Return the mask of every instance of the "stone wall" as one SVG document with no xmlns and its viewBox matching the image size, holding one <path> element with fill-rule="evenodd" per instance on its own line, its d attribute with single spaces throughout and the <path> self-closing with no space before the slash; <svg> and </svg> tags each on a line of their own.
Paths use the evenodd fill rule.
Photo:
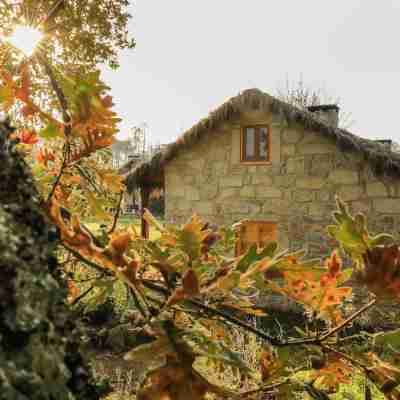
<svg viewBox="0 0 400 400">
<path fill-rule="evenodd" d="M 325 226 L 332 222 L 331 214 L 335 207 L 334 199 L 337 194 L 350 205 L 352 210 L 367 213 L 370 231 L 398 232 L 400 225 L 400 182 L 379 180 L 374 177 L 369 167 L 358 154 L 340 151 L 332 141 L 317 133 L 306 131 L 301 127 L 288 127 L 280 120 L 270 115 L 255 112 L 242 115 L 241 120 L 221 127 L 204 138 L 189 150 L 179 155 L 166 166 L 166 219 L 181 223 L 195 212 L 207 220 L 220 224 L 230 224 L 242 219 L 258 219 L 277 222 L 279 241 L 282 247 L 299 248 L 306 243 L 311 253 L 323 255 L 335 244 L 326 240 Z M 240 125 L 270 124 L 272 136 L 272 157 L 270 165 L 257 165 L 240 163 Z"/>
</svg>

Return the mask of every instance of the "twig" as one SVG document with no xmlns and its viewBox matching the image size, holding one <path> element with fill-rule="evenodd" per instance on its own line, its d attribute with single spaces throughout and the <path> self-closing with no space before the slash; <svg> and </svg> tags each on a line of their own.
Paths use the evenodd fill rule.
<svg viewBox="0 0 400 400">
<path fill-rule="evenodd" d="M 39 25 L 46 23 L 48 20 L 56 16 L 56 15 L 60 10 L 62 8 L 60 7 L 65 5 L 64 2 L 66 0 L 58 0 L 50 10 L 46 16 L 39 22 Z"/>
<path fill-rule="evenodd" d="M 368 303 L 345 320 L 340 324 L 325 334 L 320 337 L 321 342 L 325 340 L 339 331 L 343 328 L 350 323 L 361 314 L 373 306 L 376 302 L 376 298 L 374 298 Z"/>
<path fill-rule="evenodd" d="M 66 138 L 70 137 L 72 127 L 71 124 L 71 118 L 68 111 L 68 103 L 65 95 L 55 76 L 52 68 L 46 58 L 42 55 L 38 56 L 39 60 L 43 65 L 48 76 L 50 80 L 51 85 L 58 99 L 61 108 L 64 125 L 64 133 Z"/>
<path fill-rule="evenodd" d="M 80 174 L 92 187 L 97 194 L 101 195 L 101 193 L 100 191 L 94 182 L 91 176 L 78 164 L 74 164 L 74 167 L 78 170 Z"/>
<path fill-rule="evenodd" d="M 136 306 L 142 315 L 145 320 L 147 320 L 147 314 L 140 302 L 136 294 L 134 289 L 131 287 L 127 286 L 129 289 L 129 291 L 134 301 Z"/>
<path fill-rule="evenodd" d="M 76 283 L 83 283 L 88 282 L 94 280 L 102 279 L 105 275 L 105 273 L 103 273 L 97 276 L 81 280 L 71 279 Z"/>
<path fill-rule="evenodd" d="M 215 309 L 204 304 L 196 300 L 189 299 L 187 302 L 202 310 L 207 312 L 221 317 L 232 323 L 241 327 L 247 330 L 268 341 L 272 344 L 278 346 L 283 344 L 277 339 L 240 320 L 222 311 Z M 141 280 L 142 284 L 150 289 L 157 291 L 164 294 L 168 293 L 168 290 L 160 286 L 145 280 Z"/>
<path fill-rule="evenodd" d="M 55 181 L 49 194 L 47 199 L 47 203 L 49 203 L 52 198 L 59 183 L 66 167 L 67 163 L 68 150 L 67 146 L 69 145 L 65 144 L 64 143 L 63 156 L 63 161 L 58 175 L 57 176 L 56 181 Z"/>
<path fill-rule="evenodd" d="M 78 252 L 74 250 L 69 247 L 64 243 L 61 243 L 62 246 L 80 261 L 85 264 L 94 269 L 106 275 L 112 275 L 112 274 L 105 270 L 105 268 L 85 258 Z"/>
<path fill-rule="evenodd" d="M 359 361 L 344 353 L 340 351 L 335 349 L 328 345 L 322 344 L 321 346 L 322 348 L 334 353 L 344 359 L 345 359 L 363 370 L 364 372 L 368 372 L 368 367 Z"/>
<path fill-rule="evenodd" d="M 94 288 L 94 286 L 92 286 L 89 288 L 77 297 L 71 302 L 71 306 L 75 305 L 76 304 L 92 291 Z"/>
<path fill-rule="evenodd" d="M 123 200 L 124 191 L 122 191 L 121 190 L 119 199 L 116 213 L 115 213 L 112 226 L 108 232 L 108 234 L 112 234 L 114 231 L 117 225 L 118 220 L 120 215 L 121 209 L 122 200 Z"/>
<path fill-rule="evenodd" d="M 273 345 L 279 347 L 298 345 L 304 345 L 308 344 L 321 345 L 329 337 L 337 332 L 352 321 L 362 313 L 375 304 L 376 299 L 374 299 L 355 313 L 352 315 L 339 325 L 328 332 L 324 336 L 284 341 L 269 335 L 262 331 L 244 322 L 243 321 L 224 312 L 208 306 L 196 300 L 190 299 L 187 302 L 209 313 L 219 316 L 236 325 L 258 336 L 263 339 L 268 341 Z M 142 280 L 143 285 L 149 288 L 164 294 L 168 293 L 167 289 L 161 286 L 157 285 L 150 281 Z"/>
</svg>

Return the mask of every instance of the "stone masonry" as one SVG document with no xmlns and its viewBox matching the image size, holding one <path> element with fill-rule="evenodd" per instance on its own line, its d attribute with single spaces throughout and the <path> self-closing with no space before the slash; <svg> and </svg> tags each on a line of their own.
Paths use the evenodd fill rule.
<svg viewBox="0 0 400 400">
<path fill-rule="evenodd" d="M 166 218 L 171 221 L 182 222 L 195 212 L 206 220 L 219 224 L 231 224 L 242 219 L 265 220 L 277 223 L 279 243 L 283 247 L 297 248 L 306 244 L 313 254 L 325 254 L 333 243 L 326 240 L 325 227 L 332 222 L 331 214 L 335 207 L 334 199 L 336 194 L 348 203 L 353 211 L 367 213 L 370 231 L 396 233 L 400 227 L 400 181 L 385 180 L 374 177 L 367 163 L 357 153 L 341 152 L 331 140 L 318 133 L 306 131 L 301 127 L 289 127 L 277 117 L 259 112 L 250 112 L 242 115 L 240 120 L 221 126 L 217 131 L 207 134 L 189 150 L 181 153 L 165 167 L 165 186 Z M 259 165 L 240 162 L 240 127 L 253 124 L 266 124 L 270 125 L 272 155 L 270 163 Z"/>
</svg>

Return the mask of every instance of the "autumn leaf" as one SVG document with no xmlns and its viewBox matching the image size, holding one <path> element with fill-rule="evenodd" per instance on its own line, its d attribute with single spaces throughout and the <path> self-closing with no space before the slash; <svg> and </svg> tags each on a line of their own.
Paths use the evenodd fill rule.
<svg viewBox="0 0 400 400">
<path fill-rule="evenodd" d="M 193 297 L 199 294 L 200 292 L 199 282 L 196 273 L 193 269 L 188 269 L 185 273 L 182 279 L 183 288 L 184 292 L 187 297 Z"/>
<path fill-rule="evenodd" d="M 337 391 L 339 384 L 347 384 L 351 383 L 351 379 L 354 372 L 352 366 L 346 361 L 335 355 L 329 355 L 322 368 L 316 369 L 312 372 L 312 379 L 316 380 L 317 384 L 325 388 L 329 391 L 333 392 Z"/>
<path fill-rule="evenodd" d="M 24 129 L 20 132 L 20 136 L 19 136 L 21 143 L 25 144 L 30 145 L 36 144 L 38 141 L 38 137 L 35 131 L 33 130 Z"/>
<path fill-rule="evenodd" d="M 55 157 L 53 152 L 50 150 L 46 148 L 42 148 L 37 152 L 35 157 L 37 162 L 40 164 L 42 164 L 47 167 L 48 166 L 48 162 L 50 161 L 54 162 L 55 161 Z"/>
<path fill-rule="evenodd" d="M 131 242 L 131 234 L 127 232 L 123 232 L 121 233 L 115 234 L 109 243 L 109 247 L 116 253 L 120 255 L 124 254 L 128 248 L 128 247 Z"/>
<path fill-rule="evenodd" d="M 62 137 L 63 135 L 59 127 L 57 126 L 53 123 L 48 123 L 44 128 L 39 131 L 39 136 L 44 139 L 52 139 L 58 137 Z"/>
<path fill-rule="evenodd" d="M 79 296 L 80 292 L 79 288 L 77 286 L 74 281 L 70 280 L 67 281 L 68 293 L 68 297 L 67 299 L 69 303 L 71 303 Z"/>
<path fill-rule="evenodd" d="M 356 275 L 356 279 L 362 283 L 364 283 L 370 291 L 376 295 L 378 299 L 400 301 L 400 248 L 396 245 L 387 246 L 377 246 L 372 249 L 367 251 L 363 256 L 363 268 L 357 271 Z"/>
</svg>

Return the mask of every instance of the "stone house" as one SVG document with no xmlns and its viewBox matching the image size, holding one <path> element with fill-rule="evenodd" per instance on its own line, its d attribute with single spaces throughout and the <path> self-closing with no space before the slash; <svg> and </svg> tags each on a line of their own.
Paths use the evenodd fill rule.
<svg viewBox="0 0 400 400">
<path fill-rule="evenodd" d="M 181 223 L 194 213 L 215 224 L 230 224 L 243 220 L 250 221 L 247 230 L 249 234 L 258 236 L 260 240 L 271 237 L 276 238 L 282 247 L 294 249 L 306 245 L 312 254 L 322 254 L 329 250 L 325 235 L 325 226 L 332 222 L 331 214 L 335 207 L 335 195 L 349 203 L 351 210 L 368 214 L 369 229 L 374 232 L 383 231 L 397 234 L 400 224 L 400 155 L 391 151 L 388 144 L 362 138 L 338 128 L 338 106 L 311 107 L 308 111 L 302 111 L 257 89 L 249 89 L 230 99 L 148 161 L 133 167 L 128 163 L 122 169 L 129 190 L 140 187 L 144 206 L 152 189 L 162 187 L 165 194 L 165 219 Z M 147 227 L 143 224 L 144 233 Z"/>
</svg>

